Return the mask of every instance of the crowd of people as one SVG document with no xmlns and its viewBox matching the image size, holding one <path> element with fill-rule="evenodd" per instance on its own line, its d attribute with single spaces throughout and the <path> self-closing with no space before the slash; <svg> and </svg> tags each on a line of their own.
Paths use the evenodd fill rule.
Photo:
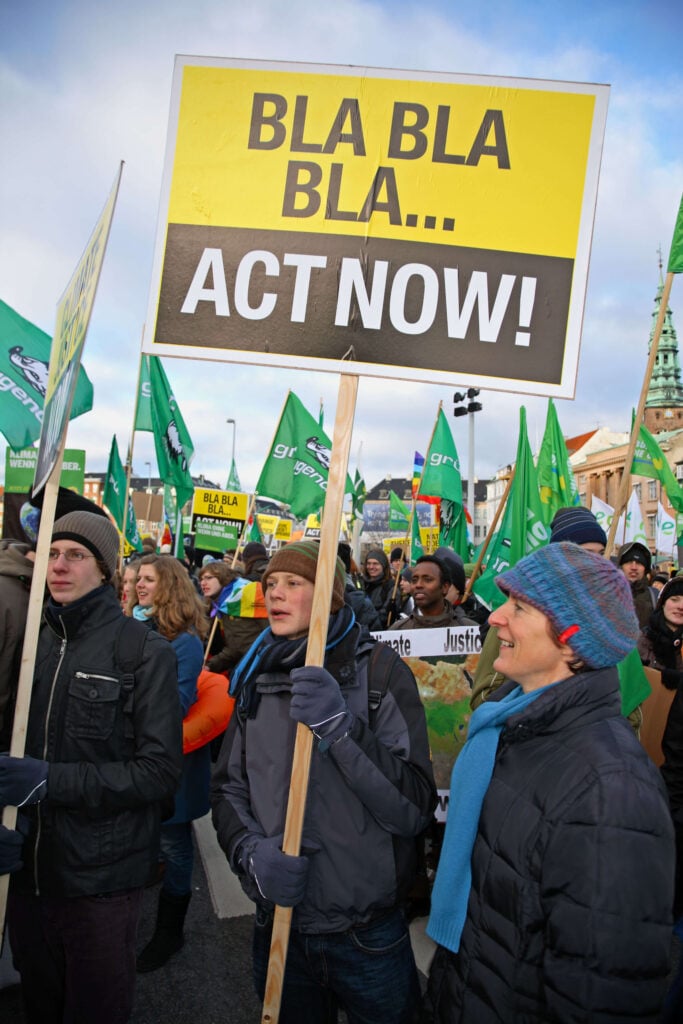
<svg viewBox="0 0 683 1024">
<path fill-rule="evenodd" d="M 403 551 L 371 547 L 358 567 L 348 544 L 339 543 L 323 666 L 306 664 L 320 548 L 316 541 L 296 541 L 269 553 L 261 543 L 202 559 L 148 550 L 119 570 L 119 534 L 107 516 L 86 503 L 56 517 L 48 558 L 47 588 L 23 758 L 0 754 L 0 805 L 18 807 L 17 829 L 0 828 L 0 873 L 11 874 L 7 929 L 29 1024 L 125 1024 L 132 1012 L 136 973 L 170 969 L 185 940 L 194 851 L 192 822 L 210 810 L 218 841 L 254 908 L 253 973 L 257 994 L 264 995 L 275 906 L 293 908 L 279 1021 L 334 1023 L 342 1010 L 350 1024 L 516 1024 L 523 1021 L 672 1022 L 683 1020 L 683 974 L 672 979 L 672 929 L 683 932 L 683 578 L 653 569 L 648 547 L 632 542 L 605 559 L 606 535 L 587 508 L 560 509 L 552 523 L 550 542 L 497 577 L 501 603 L 492 613 L 467 592 L 466 565 L 447 547 L 407 564 Z M 425 858 L 437 801 L 424 706 L 411 668 L 373 632 L 480 626 L 483 646 L 473 684 L 468 738 L 453 768 L 448 815 L 435 877 L 427 877 Z M 34 554 L 19 540 L 0 547 L 0 606 L 10 609 L 0 651 L 0 732 L 7 750 Z M 312 732 L 313 746 L 301 848 L 297 856 L 282 851 L 294 744 L 300 725 Z M 663 730 L 661 771 L 638 739 L 650 686 L 641 665 L 661 673 L 661 685 L 675 694 Z M 407 925 L 416 908 L 429 916 L 427 931 L 437 949 L 425 984 L 418 974 Z M 156 922 L 151 936 L 138 936 L 142 891 L 159 885 Z"/>
</svg>

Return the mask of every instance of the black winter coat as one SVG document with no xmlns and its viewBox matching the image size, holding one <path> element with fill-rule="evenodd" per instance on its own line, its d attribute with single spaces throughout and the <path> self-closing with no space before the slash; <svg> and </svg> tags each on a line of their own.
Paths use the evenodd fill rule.
<svg viewBox="0 0 683 1024">
<path fill-rule="evenodd" d="M 13 886 L 43 894 L 69 897 L 113 892 L 144 886 L 157 855 L 162 802 L 173 798 L 182 770 L 182 725 L 175 652 L 167 641 L 141 624 L 145 634 L 141 663 L 135 668 L 132 694 L 127 697 L 116 643 L 123 616 L 113 589 L 107 584 L 69 606 L 48 605 L 39 640 L 27 735 L 26 754 L 49 762 L 47 798 L 28 810 L 31 828 L 24 850 L 24 870 L 13 877 Z"/>
<path fill-rule="evenodd" d="M 666 986 L 670 955 L 674 869 L 673 831 L 664 790 L 659 774 L 622 716 L 616 668 L 578 674 L 549 689 L 509 721 L 500 736 L 492 778 L 485 796 L 472 856 L 472 885 L 458 954 L 438 947 L 429 982 L 430 1021 L 464 1024 L 615 1024 L 657 1022 Z M 515 684 L 507 682 L 489 700 L 498 700 Z"/>
</svg>

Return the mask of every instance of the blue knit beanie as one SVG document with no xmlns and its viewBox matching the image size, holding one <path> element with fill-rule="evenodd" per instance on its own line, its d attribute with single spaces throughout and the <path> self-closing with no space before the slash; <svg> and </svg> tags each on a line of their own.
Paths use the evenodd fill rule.
<svg viewBox="0 0 683 1024">
<path fill-rule="evenodd" d="M 511 569 L 496 578 L 496 583 L 503 592 L 521 598 L 547 616 L 558 637 L 572 629 L 565 641 L 588 669 L 596 669 L 615 665 L 634 649 L 639 635 L 638 621 L 635 614 L 630 587 L 625 575 L 606 558 L 588 551 L 571 542 L 560 542 L 548 545 L 522 559 Z"/>
<path fill-rule="evenodd" d="M 551 523 L 550 543 L 569 541 L 580 545 L 592 542 L 607 546 L 607 536 L 594 515 L 590 510 L 582 506 L 559 508 Z"/>
</svg>

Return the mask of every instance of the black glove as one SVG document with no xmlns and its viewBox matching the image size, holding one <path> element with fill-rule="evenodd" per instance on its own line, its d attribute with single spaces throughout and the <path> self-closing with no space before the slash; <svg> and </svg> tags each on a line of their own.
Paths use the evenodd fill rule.
<svg viewBox="0 0 683 1024">
<path fill-rule="evenodd" d="M 294 856 L 283 853 L 281 849 L 283 835 L 258 838 L 255 843 L 247 839 L 244 851 L 239 853 L 244 867 L 255 882 L 263 898 L 280 906 L 287 907 L 295 906 L 303 899 L 306 888 L 309 859 L 305 856 Z"/>
<path fill-rule="evenodd" d="M 18 831 L 7 829 L 4 825 L 0 825 L 0 875 L 5 875 L 20 870 L 23 865 L 21 858 L 22 848 L 24 840 L 24 836 Z"/>
<path fill-rule="evenodd" d="M 8 805 L 18 807 L 36 803 L 47 796 L 48 762 L 30 757 L 17 758 L 2 754 L 0 758 L 0 806 Z"/>
<path fill-rule="evenodd" d="M 325 739 L 329 745 L 349 731 L 354 719 L 341 692 L 339 685 L 332 675 L 323 668 L 314 666 L 306 666 L 292 670 L 290 676 L 292 683 L 292 694 L 290 706 L 290 716 L 308 726 L 319 739 Z"/>
</svg>

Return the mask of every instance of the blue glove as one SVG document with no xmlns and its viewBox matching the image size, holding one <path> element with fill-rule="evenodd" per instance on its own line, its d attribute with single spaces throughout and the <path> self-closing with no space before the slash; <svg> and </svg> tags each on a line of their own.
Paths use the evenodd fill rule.
<svg viewBox="0 0 683 1024">
<path fill-rule="evenodd" d="M 20 870 L 23 865 L 21 855 L 24 838 L 20 832 L 8 829 L 4 826 L 0 824 L 0 876 Z"/>
<path fill-rule="evenodd" d="M 308 726 L 318 738 L 326 740 L 329 745 L 348 731 L 353 722 L 353 716 L 349 709 L 338 684 L 332 675 L 323 668 L 314 666 L 307 666 L 292 670 L 290 676 L 292 683 L 292 696 L 290 706 L 290 716 Z"/>
<path fill-rule="evenodd" d="M 287 855 L 281 851 L 283 835 L 261 838 L 250 850 L 246 867 L 264 899 L 283 907 L 293 907 L 303 899 L 305 893 L 309 863 L 308 857 Z"/>
<path fill-rule="evenodd" d="M 0 758 L 0 806 L 6 805 L 19 807 L 38 802 L 47 796 L 48 762 L 30 757 L 17 758 L 2 754 Z"/>
</svg>

